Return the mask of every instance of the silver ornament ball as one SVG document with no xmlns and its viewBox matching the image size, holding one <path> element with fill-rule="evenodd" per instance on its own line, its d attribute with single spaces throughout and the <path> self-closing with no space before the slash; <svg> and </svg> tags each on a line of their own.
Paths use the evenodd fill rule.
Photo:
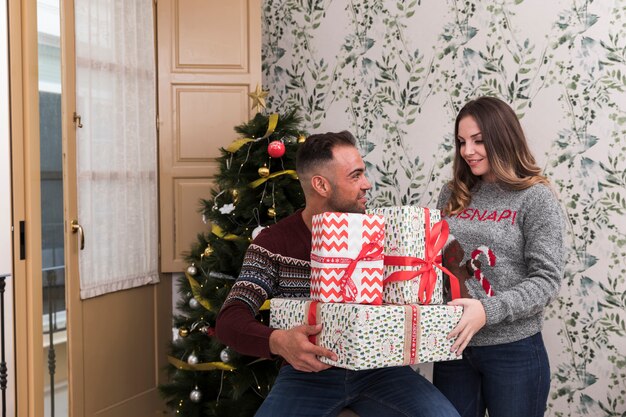
<svg viewBox="0 0 626 417">
<path fill-rule="evenodd" d="M 228 363 L 232 358 L 231 359 L 231 354 L 228 348 L 224 348 L 220 353 L 220 360 L 225 363 Z"/>
<path fill-rule="evenodd" d="M 193 390 L 192 390 L 189 396 L 190 400 L 193 402 L 198 403 L 200 402 L 202 398 L 202 394 L 200 390 L 199 391 L 197 387 Z"/>
<path fill-rule="evenodd" d="M 193 276 L 194 275 L 197 273 L 197 269 L 194 265 L 190 265 L 187 269 L 188 274 Z"/>
<path fill-rule="evenodd" d="M 197 309 L 200 305 L 200 304 L 197 299 L 192 297 L 189 301 L 189 306 L 193 309 Z"/>
<path fill-rule="evenodd" d="M 198 357 L 194 354 L 196 353 L 193 353 L 189 355 L 187 359 L 188 364 L 193 365 L 197 364 L 199 361 Z"/>
</svg>

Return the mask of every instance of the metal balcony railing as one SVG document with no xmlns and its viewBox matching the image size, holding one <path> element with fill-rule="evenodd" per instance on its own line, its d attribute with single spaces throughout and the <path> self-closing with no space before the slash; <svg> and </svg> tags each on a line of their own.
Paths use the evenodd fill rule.
<svg viewBox="0 0 626 417">
<path fill-rule="evenodd" d="M 65 269 L 63 265 L 42 269 L 43 287 L 43 301 L 45 314 L 43 316 L 44 324 L 43 322 L 44 333 L 48 338 L 48 359 L 49 395 L 47 398 L 51 402 L 49 403 L 50 417 L 55 417 L 55 381 L 57 360 L 56 356 L 55 341 L 54 333 L 66 330 L 65 293 Z"/>
</svg>

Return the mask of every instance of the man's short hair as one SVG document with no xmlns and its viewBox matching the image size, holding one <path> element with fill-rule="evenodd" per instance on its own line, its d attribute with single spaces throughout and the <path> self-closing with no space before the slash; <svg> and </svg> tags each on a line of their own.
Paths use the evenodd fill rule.
<svg viewBox="0 0 626 417">
<path fill-rule="evenodd" d="M 333 148 L 340 146 L 347 146 L 356 147 L 356 140 L 350 132 L 345 131 L 339 132 L 329 132 L 321 134 L 315 134 L 308 137 L 304 143 L 300 145 L 296 155 L 296 169 L 299 176 L 302 176 L 318 166 L 330 161 L 333 159 Z"/>
</svg>

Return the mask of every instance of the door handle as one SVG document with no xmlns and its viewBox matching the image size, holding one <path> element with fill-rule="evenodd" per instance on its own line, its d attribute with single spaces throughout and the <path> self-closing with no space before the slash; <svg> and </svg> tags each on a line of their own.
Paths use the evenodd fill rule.
<svg viewBox="0 0 626 417">
<path fill-rule="evenodd" d="M 79 222 L 75 219 L 71 221 L 71 229 L 72 233 L 79 233 L 80 239 L 80 250 L 83 250 L 85 245 L 84 232 L 82 226 L 78 223 Z"/>
<path fill-rule="evenodd" d="M 74 112 L 73 115 L 73 121 L 76 126 L 76 127 L 81 128 L 83 127 L 83 125 L 81 121 L 81 116 L 76 112 Z"/>
</svg>

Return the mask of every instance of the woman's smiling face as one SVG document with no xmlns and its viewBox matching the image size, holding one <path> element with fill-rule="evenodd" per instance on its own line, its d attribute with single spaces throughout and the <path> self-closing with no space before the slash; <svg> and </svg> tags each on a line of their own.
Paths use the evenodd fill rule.
<svg viewBox="0 0 626 417">
<path fill-rule="evenodd" d="M 481 131 L 473 116 L 467 116 L 459 121 L 458 130 L 458 139 L 460 147 L 460 154 L 470 168 L 471 172 L 476 176 L 481 177 L 482 180 L 488 182 L 494 182 L 496 178 L 492 171 L 487 156 L 487 152 L 482 137 Z"/>
</svg>

